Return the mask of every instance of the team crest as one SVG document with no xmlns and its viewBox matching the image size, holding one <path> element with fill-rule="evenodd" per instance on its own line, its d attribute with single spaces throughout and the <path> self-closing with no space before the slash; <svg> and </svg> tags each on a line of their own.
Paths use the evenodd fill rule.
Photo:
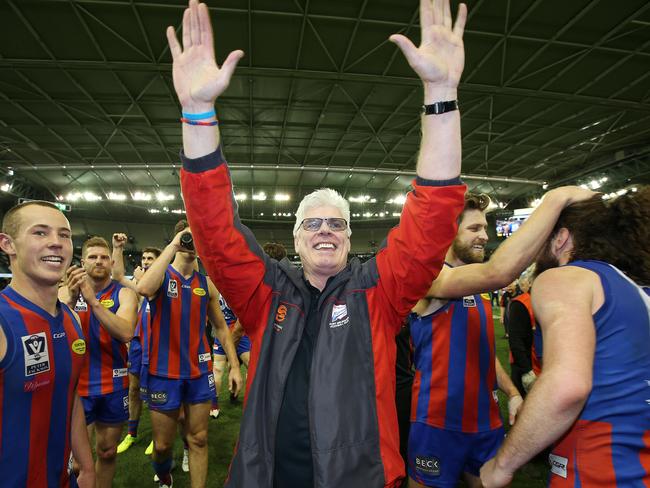
<svg viewBox="0 0 650 488">
<path fill-rule="evenodd" d="M 335 328 L 340 327 L 349 323 L 349 319 L 348 312 L 346 304 L 334 304 L 332 309 L 332 313 L 330 323 L 330 328 Z"/>
<path fill-rule="evenodd" d="M 167 295 L 168 297 L 173 298 L 178 298 L 178 283 L 175 279 L 171 279 L 168 284 Z"/>
<path fill-rule="evenodd" d="M 88 310 L 88 306 L 84 299 L 82 295 L 80 294 L 78 299 L 75 305 L 74 310 L 77 312 L 87 312 Z"/>
<path fill-rule="evenodd" d="M 474 296 L 465 296 L 467 297 L 463 297 L 463 306 L 467 308 L 468 307 L 476 307 L 476 301 Z"/>
<path fill-rule="evenodd" d="M 50 369 L 50 360 L 48 350 L 47 340 L 45 332 L 42 332 L 27 336 L 22 336 L 21 339 L 23 346 L 25 366 L 25 376 L 31 376 L 51 370 Z"/>
</svg>

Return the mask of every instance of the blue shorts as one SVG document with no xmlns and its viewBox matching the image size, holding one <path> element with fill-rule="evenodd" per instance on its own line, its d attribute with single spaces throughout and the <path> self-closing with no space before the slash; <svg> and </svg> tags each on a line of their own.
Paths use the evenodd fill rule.
<svg viewBox="0 0 650 488">
<path fill-rule="evenodd" d="M 143 401 L 149 401 L 148 394 L 148 390 L 147 386 L 148 380 L 148 372 L 149 364 L 143 364 L 141 368 L 140 375 L 140 387 L 139 385 L 140 399 Z"/>
<path fill-rule="evenodd" d="M 477 433 L 466 433 L 436 428 L 420 422 L 411 422 L 408 446 L 408 474 L 413 480 L 430 487 L 455 487 L 464 472 L 478 477 L 482 465 L 496 454 L 504 439 L 505 434 L 503 428 Z"/>
<path fill-rule="evenodd" d="M 104 395 L 81 397 L 86 419 L 86 424 L 89 425 L 97 421 L 106 424 L 120 424 L 126 422 L 129 416 L 128 408 L 129 404 L 128 389 L 125 389 Z"/>
<path fill-rule="evenodd" d="M 161 377 L 152 375 L 148 375 L 147 381 L 148 399 L 149 408 L 154 410 L 165 411 L 176 410 L 180 408 L 183 403 L 196 404 L 211 401 L 216 397 L 216 391 L 213 373 L 207 373 L 198 378 L 192 379 L 174 379 Z"/>
<path fill-rule="evenodd" d="M 240 340 L 236 347 L 236 352 L 239 358 L 243 353 L 250 352 L 251 348 L 251 343 L 249 338 L 247 335 L 243 335 Z M 213 353 L 217 355 L 221 355 L 226 356 L 225 352 L 221 344 L 217 338 L 214 338 Z"/>
<path fill-rule="evenodd" d="M 134 375 L 138 376 L 141 374 L 142 364 L 142 347 L 138 337 L 134 337 L 130 342 L 129 346 L 128 355 L 128 372 Z"/>
</svg>

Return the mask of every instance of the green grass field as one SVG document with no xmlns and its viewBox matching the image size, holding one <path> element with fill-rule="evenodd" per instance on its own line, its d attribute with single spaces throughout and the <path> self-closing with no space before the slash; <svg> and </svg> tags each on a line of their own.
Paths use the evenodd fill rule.
<svg viewBox="0 0 650 488">
<path fill-rule="evenodd" d="M 221 414 L 218 420 L 210 420 L 209 431 L 209 457 L 210 461 L 207 487 L 219 487 L 223 486 L 238 433 L 241 414 L 241 403 L 231 405 L 224 381 L 221 393 Z M 149 457 L 144 455 L 144 450 L 151 439 L 151 426 L 148 411 L 144 407 L 139 429 L 139 442 L 135 444 L 126 452 L 118 456 L 118 460 L 114 485 L 116 488 L 148 487 L 158 486 L 153 481 L 153 472 Z M 546 486 L 547 469 L 546 462 L 531 462 L 516 474 L 512 487 L 540 488 Z M 497 354 L 507 371 L 509 367 L 507 340 L 503 338 L 504 334 L 503 328 L 497 314 L 495 318 L 495 332 L 497 348 Z M 189 475 L 183 473 L 180 467 L 182 456 L 182 443 L 178 438 L 173 452 L 177 467 L 174 472 L 174 488 L 189 487 Z M 505 398 L 500 396 L 503 418 L 507 419 Z"/>
</svg>

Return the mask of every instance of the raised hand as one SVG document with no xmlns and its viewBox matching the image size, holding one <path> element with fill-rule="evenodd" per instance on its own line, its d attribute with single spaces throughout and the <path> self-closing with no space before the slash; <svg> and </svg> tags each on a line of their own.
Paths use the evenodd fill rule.
<svg viewBox="0 0 650 488">
<path fill-rule="evenodd" d="M 189 7 L 184 11 L 182 31 L 182 49 L 178 41 L 173 27 L 168 27 L 166 33 L 173 60 L 173 81 L 176 92 L 184 111 L 192 113 L 200 113 L 213 109 L 216 98 L 222 94 L 228 86 L 237 63 L 244 55 L 243 51 L 239 50 L 231 52 L 220 68 L 216 63 L 212 28 L 207 7 L 204 3 L 200 3 L 196 0 L 190 0 Z"/>
<path fill-rule="evenodd" d="M 463 36 L 467 13 L 467 7 L 462 2 L 459 6 L 455 26 L 452 22 L 449 0 L 420 0 L 421 45 L 417 47 L 406 37 L 400 34 L 393 34 L 389 39 L 396 44 L 404 54 L 409 64 L 425 84 L 434 84 L 453 89 L 457 88 L 464 66 L 464 53 Z"/>
<path fill-rule="evenodd" d="M 125 244 L 127 240 L 127 235 L 124 233 L 114 233 L 112 237 L 112 244 L 113 248 L 119 248 L 123 249 Z"/>
</svg>

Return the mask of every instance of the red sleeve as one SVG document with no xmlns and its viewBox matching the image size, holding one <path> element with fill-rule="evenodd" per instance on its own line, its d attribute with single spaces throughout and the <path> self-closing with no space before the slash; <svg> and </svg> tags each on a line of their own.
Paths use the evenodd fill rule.
<svg viewBox="0 0 650 488">
<path fill-rule="evenodd" d="M 457 219 L 464 206 L 465 185 L 431 186 L 414 181 L 412 185 L 414 190 L 408 194 L 400 219 L 400 224 L 389 232 L 385 247 L 378 252 L 376 260 L 379 277 L 377 285 L 378 299 L 376 303 L 382 308 L 387 317 L 393 317 L 389 322 L 395 326 L 395 333 L 399 332 L 403 317 L 407 315 L 420 298 L 424 296 L 444 264 L 444 257 L 457 232 Z"/>
<path fill-rule="evenodd" d="M 192 231 L 197 252 L 211 279 L 246 328 L 248 334 L 266 322 L 259 314 L 271 297 L 272 288 L 264 281 L 270 261 L 265 259 L 264 254 L 250 230 L 241 223 L 238 214 L 237 204 L 233 194 L 231 177 L 220 147 L 216 152 L 201 158 L 190 160 L 183 157 L 183 169 L 181 173 L 181 187 L 187 213 L 187 219 Z"/>
</svg>

